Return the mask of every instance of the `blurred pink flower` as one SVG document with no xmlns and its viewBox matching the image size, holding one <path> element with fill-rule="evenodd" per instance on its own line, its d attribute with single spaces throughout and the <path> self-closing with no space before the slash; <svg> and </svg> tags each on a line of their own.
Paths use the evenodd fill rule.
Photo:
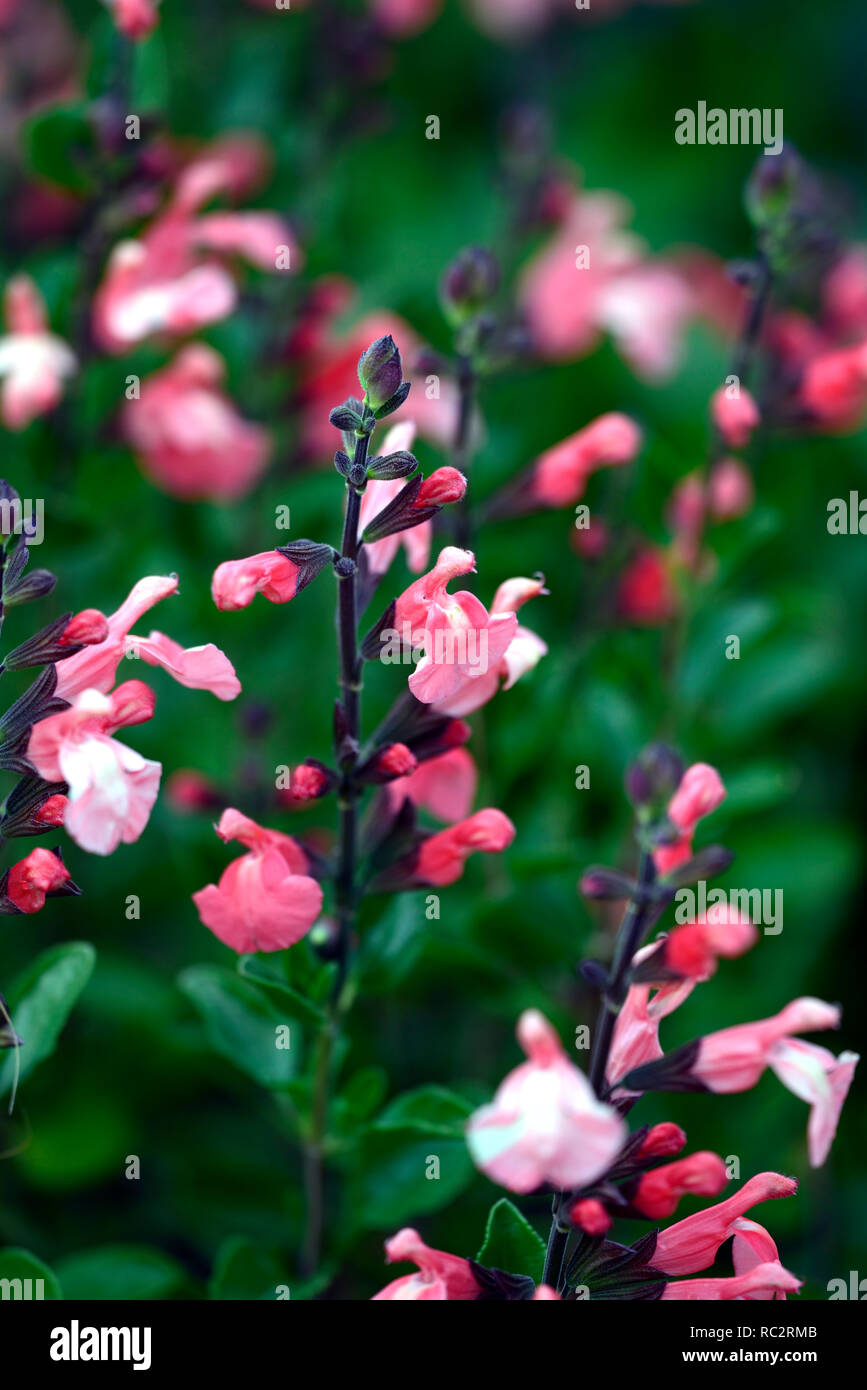
<svg viewBox="0 0 867 1390">
<path fill-rule="evenodd" d="M 133 40 L 145 39 L 158 24 L 158 0 L 105 0 L 112 14 L 117 28 L 126 38 Z"/>
<path fill-rule="evenodd" d="M 546 1183 L 560 1189 L 584 1187 L 603 1175 L 615 1160 L 627 1136 L 626 1125 L 616 1110 L 598 1100 L 587 1078 L 569 1061 L 553 1028 L 538 1010 L 528 1010 L 520 1016 L 517 1035 L 528 1060 L 509 1074 L 498 1089 L 492 1103 L 475 1112 L 468 1123 L 467 1142 L 474 1161 L 488 1177 L 515 1192 L 530 1192 Z"/>
<path fill-rule="evenodd" d="M 232 500 L 247 493 L 258 480 L 266 467 L 271 444 L 266 430 L 243 419 L 230 399 L 219 388 L 225 373 L 224 361 L 209 346 L 192 344 L 184 348 L 171 363 L 142 381 L 139 399 L 127 400 L 122 411 L 122 430 L 146 474 L 168 494 L 186 500 Z"/>
<path fill-rule="evenodd" d="M 686 770 L 677 789 L 667 807 L 668 817 L 680 834 L 673 843 L 661 846 L 654 850 L 653 857 L 658 873 L 664 875 L 690 858 L 692 851 L 692 839 L 699 820 L 712 813 L 725 800 L 726 792 L 718 772 L 708 764 L 696 763 Z"/>
<path fill-rule="evenodd" d="M 407 776 L 401 777 L 388 784 L 388 800 L 393 809 L 398 809 L 406 799 L 426 810 L 437 819 L 451 824 L 465 819 L 470 815 L 477 788 L 478 774 L 473 758 L 465 748 L 453 748 L 435 757 L 423 761 Z"/>
<path fill-rule="evenodd" d="M 411 1261 L 418 1266 L 418 1272 L 400 1277 L 390 1283 L 374 1296 L 373 1301 L 465 1301 L 478 1299 L 481 1290 L 471 1270 L 468 1260 L 428 1247 L 413 1228 L 404 1228 L 384 1244 L 388 1263 Z"/>
<path fill-rule="evenodd" d="M 210 884 L 192 895 L 201 920 L 219 939 L 239 953 L 280 950 L 294 944 L 306 934 L 320 913 L 323 897 L 321 886 L 307 872 L 309 865 L 303 850 L 290 836 L 260 826 L 234 809 L 226 809 L 215 830 L 225 842 L 236 840 L 247 847 L 248 853 L 233 861 L 222 874 L 218 885 Z"/>
<path fill-rule="evenodd" d="M 641 443 L 641 432 L 636 424 L 626 416 L 616 412 L 608 412 L 540 455 L 532 465 L 530 486 L 532 499 L 538 505 L 556 507 L 573 505 L 583 496 L 588 478 L 598 467 L 619 465 L 632 461 L 638 453 Z"/>
<path fill-rule="evenodd" d="M 27 755 L 45 780 L 69 783 L 69 800 L 64 823 L 69 835 L 86 851 L 101 855 L 111 854 L 121 842 L 130 844 L 139 838 L 147 822 L 158 791 L 162 765 L 148 760 L 111 736 L 119 728 L 151 719 L 155 700 L 153 692 L 139 680 L 124 682 L 110 696 L 89 688 L 76 695 L 71 707 L 33 725 Z"/>
<path fill-rule="evenodd" d="M 504 813 L 494 808 L 485 808 L 452 826 L 431 836 L 421 844 L 414 862 L 414 877 L 416 882 L 437 886 L 447 886 L 461 878 L 467 858 L 474 852 L 500 853 L 512 843 L 516 828 Z"/>
<path fill-rule="evenodd" d="M 12 278 L 6 286 L 4 305 L 7 333 L 0 338 L 0 414 L 7 428 L 18 431 L 24 428 L 34 419 L 54 409 L 62 398 L 64 381 L 77 370 L 75 354 L 64 341 L 50 332 L 44 303 L 38 289 L 29 276 L 21 274 Z"/>
</svg>

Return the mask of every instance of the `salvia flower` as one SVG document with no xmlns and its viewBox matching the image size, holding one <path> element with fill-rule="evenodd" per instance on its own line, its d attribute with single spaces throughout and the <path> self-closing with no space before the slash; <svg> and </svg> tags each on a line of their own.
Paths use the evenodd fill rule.
<svg viewBox="0 0 867 1390">
<path fill-rule="evenodd" d="M 621 465 L 634 460 L 641 446 L 641 432 L 636 424 L 625 415 L 613 412 L 601 416 L 538 457 L 532 466 L 530 487 L 533 501 L 539 506 L 560 507 L 577 503 L 583 496 L 588 478 L 600 467 Z"/>
<path fill-rule="evenodd" d="M 373 1301 L 465 1301 L 478 1299 L 481 1287 L 473 1274 L 468 1260 L 428 1247 L 413 1228 L 404 1228 L 384 1244 L 388 1263 L 411 1262 L 418 1266 L 417 1273 L 400 1276 L 374 1295 Z"/>
<path fill-rule="evenodd" d="M 262 827 L 236 810 L 227 808 L 215 830 L 224 842 L 237 840 L 249 851 L 230 864 L 221 876 L 218 885 L 210 884 L 193 894 L 193 900 L 202 921 L 218 938 L 238 953 L 281 950 L 299 941 L 312 927 L 321 910 L 323 895 L 321 887 L 308 873 L 309 862 L 303 850 L 290 836 Z"/>
<path fill-rule="evenodd" d="M 482 707 L 501 689 L 508 690 L 522 677 L 532 671 L 549 649 L 538 634 L 518 623 L 502 657 L 483 675 L 465 678 L 454 693 L 435 702 L 438 711 L 458 717 L 467 715 Z M 495 594 L 490 610 L 492 617 L 516 612 L 525 602 L 547 592 L 542 577 L 531 578 L 514 578 L 501 584 Z"/>
<path fill-rule="evenodd" d="M 794 1195 L 798 1186 L 797 1181 L 774 1172 L 764 1172 L 751 1178 L 734 1194 L 722 1202 L 686 1217 L 659 1232 L 652 1260 L 653 1266 L 666 1274 L 679 1275 L 695 1273 L 713 1265 L 721 1245 L 736 1232 L 740 1219 L 753 1207 L 768 1200 Z"/>
<path fill-rule="evenodd" d="M 475 1112 L 468 1124 L 467 1141 L 474 1162 L 493 1180 L 515 1192 L 530 1192 L 547 1183 L 561 1189 L 580 1188 L 607 1172 L 623 1145 L 627 1128 L 616 1110 L 598 1100 L 585 1076 L 569 1061 L 553 1028 L 537 1010 L 527 1010 L 518 1021 L 518 1038 L 529 1060 L 507 1075 L 490 1104 Z"/>
<path fill-rule="evenodd" d="M 643 1215 L 653 1219 L 669 1217 L 675 1210 L 681 1197 L 688 1194 L 715 1196 L 722 1190 L 727 1181 L 726 1167 L 722 1159 L 714 1153 L 701 1151 L 691 1154 L 662 1167 L 643 1173 L 631 1198 L 631 1205 Z"/>
<path fill-rule="evenodd" d="M 34 282 L 27 275 L 17 275 L 7 284 L 4 300 L 7 334 L 0 338 L 0 414 L 5 425 L 12 430 L 22 430 L 34 419 L 54 409 L 61 400 L 65 382 L 77 369 L 76 356 L 64 341 L 50 332 L 44 303 Z"/>
<path fill-rule="evenodd" d="M 672 843 L 660 847 L 654 851 L 654 860 L 659 874 L 665 874 L 690 858 L 693 835 L 699 821 L 716 809 L 725 798 L 726 793 L 718 772 L 708 764 L 696 763 L 687 769 L 667 808 L 668 817 L 678 833 Z"/>
<path fill-rule="evenodd" d="M 747 445 L 754 431 L 760 423 L 760 413 L 755 401 L 747 389 L 741 386 L 735 391 L 733 387 L 722 386 L 714 394 L 711 401 L 711 413 L 714 424 L 728 447 L 739 449 Z"/>
<path fill-rule="evenodd" d="M 478 811 L 467 819 L 431 836 L 422 843 L 413 862 L 413 877 L 416 881 L 433 886 L 447 886 L 461 877 L 467 858 L 474 852 L 499 853 L 508 848 L 515 836 L 515 827 L 505 814 L 494 808 L 487 808 Z"/>
<path fill-rule="evenodd" d="M 218 609 L 225 611 L 237 610 L 249 606 L 258 592 L 272 603 L 284 603 L 293 599 L 298 591 L 299 567 L 277 551 L 273 550 L 250 556 L 244 559 L 222 562 L 214 572 L 211 588 L 212 597 Z"/>
<path fill-rule="evenodd" d="M 38 846 L 12 867 L 8 874 L 5 890 L 6 895 L 22 913 L 32 913 L 40 911 L 45 904 L 46 896 L 56 892 L 70 881 L 69 871 L 57 854 Z"/>
</svg>

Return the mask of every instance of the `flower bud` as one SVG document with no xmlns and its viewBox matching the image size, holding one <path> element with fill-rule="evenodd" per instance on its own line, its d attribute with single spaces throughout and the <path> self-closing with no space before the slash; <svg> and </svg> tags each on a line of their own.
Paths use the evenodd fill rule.
<svg viewBox="0 0 867 1390">
<path fill-rule="evenodd" d="M 432 505 L 441 506 L 460 501 L 466 492 L 467 480 L 460 471 L 452 467 L 442 467 L 423 480 L 413 507 L 420 507 Z"/>
<path fill-rule="evenodd" d="M 104 641 L 108 635 L 108 622 L 104 615 L 97 609 L 86 609 L 75 615 L 70 619 L 58 641 L 61 646 L 84 645 L 95 645 Z"/>
<path fill-rule="evenodd" d="M 441 300 L 446 317 L 456 326 L 480 310 L 497 292 L 500 282 L 500 268 L 495 258 L 487 249 L 477 246 L 463 249 L 445 272 L 440 287 Z"/>
<path fill-rule="evenodd" d="M 358 378 L 370 407 L 376 411 L 389 402 L 400 389 L 403 379 L 402 363 L 399 351 L 390 334 L 376 340 L 362 355 L 358 364 Z"/>
<path fill-rule="evenodd" d="M 612 1220 L 602 1203 L 594 1198 L 585 1198 L 575 1202 L 570 1210 L 569 1215 L 573 1223 L 591 1237 L 602 1236 L 611 1226 Z"/>
</svg>

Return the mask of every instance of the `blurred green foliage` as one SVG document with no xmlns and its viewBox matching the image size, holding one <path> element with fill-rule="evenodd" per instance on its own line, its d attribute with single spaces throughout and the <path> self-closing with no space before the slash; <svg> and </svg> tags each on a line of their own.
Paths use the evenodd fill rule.
<svg viewBox="0 0 867 1390">
<path fill-rule="evenodd" d="M 286 991 L 310 984 L 301 946 L 285 985 L 263 957 L 238 974 L 234 957 L 201 926 L 189 894 L 219 875 L 229 858 L 205 815 L 181 816 L 161 797 L 144 836 L 103 862 L 67 847 L 82 899 L 53 901 L 36 917 L 4 918 L 0 966 L 6 994 L 45 949 L 72 963 L 78 937 L 96 945 L 97 963 L 49 1061 L 23 1078 L 14 1115 L 2 1121 L 1 1274 L 30 1252 L 51 1267 L 66 1297 L 269 1297 L 285 1282 L 296 1296 L 369 1297 L 384 1281 L 381 1240 L 402 1224 L 418 1224 L 431 1244 L 463 1254 L 533 1245 L 507 1206 L 485 1235 L 489 1208 L 504 1195 L 473 1170 L 461 1138 L 463 1119 L 519 1058 L 512 1030 L 521 1008 L 539 1005 L 568 1037 L 593 1015 L 575 962 L 608 951 L 605 923 L 575 893 L 579 871 L 590 862 L 626 862 L 631 854 L 622 773 L 639 746 L 669 727 L 687 758 L 716 764 L 731 792 L 708 832 L 738 854 L 725 883 L 783 889 L 786 926 L 700 988 L 663 1029 L 670 1046 L 710 1029 L 770 1014 L 800 992 L 842 1001 L 844 1046 L 857 1047 L 865 962 L 862 933 L 867 561 L 863 537 L 826 534 L 827 499 L 867 485 L 863 434 L 837 439 L 762 438 L 756 453 L 758 506 L 746 520 L 713 533 L 720 562 L 689 633 L 675 689 L 665 679 L 662 634 L 632 629 L 578 631 L 586 574 L 569 545 L 570 516 L 560 512 L 488 526 L 474 538 L 482 600 L 511 574 L 544 570 L 550 592 L 527 619 L 551 647 L 539 669 L 475 718 L 481 804 L 504 808 L 519 831 L 507 855 L 471 862 L 461 883 L 441 892 L 441 920 L 426 921 L 423 895 L 367 904 L 365 987 L 353 1010 L 333 1113 L 339 1137 L 326 1190 L 329 1235 L 322 1279 L 303 1286 L 295 1262 L 304 1218 L 301 1161 L 289 1127 L 308 1072 L 317 1012 Z M 692 242 L 727 258 L 751 252 L 740 196 L 752 151 L 675 145 L 673 110 L 697 102 L 784 108 L 786 133 L 810 160 L 861 190 L 867 94 L 861 71 L 867 16 L 856 0 L 821 5 L 741 0 L 629 11 L 608 22 L 565 26 L 516 52 L 480 37 L 454 3 L 426 34 L 398 45 L 370 97 L 376 117 L 356 130 L 351 117 L 323 144 L 307 82 L 313 16 L 165 0 L 160 28 L 136 61 L 140 98 L 176 134 L 204 139 L 236 126 L 258 129 L 275 149 L 274 179 L 258 200 L 297 219 L 312 275 L 338 271 L 359 285 L 359 307 L 397 310 L 435 347 L 449 347 L 435 292 L 442 266 L 467 242 L 503 247 L 507 210 L 495 177 L 499 121 L 517 99 L 550 107 L 557 151 L 583 167 L 587 186 L 618 189 L 635 203 L 635 225 L 655 249 Z M 210 573 L 221 560 L 273 546 L 275 507 L 291 504 L 292 535 L 338 542 L 341 485 L 332 470 L 295 472 L 287 370 L 268 353 L 274 329 L 292 325 L 297 289 L 279 278 L 206 336 L 228 358 L 232 396 L 276 430 L 274 463 L 262 487 L 234 507 L 178 504 L 145 482 L 111 425 L 127 376 L 165 360 L 154 348 L 93 363 L 68 415 L 4 437 L 4 473 L 24 496 L 46 498 L 46 534 L 39 560 L 61 576 L 43 616 L 93 606 L 112 611 L 142 574 L 178 571 L 181 591 L 153 620 L 184 644 L 215 640 L 235 662 L 245 693 L 231 706 L 147 673 L 158 694 L 156 717 L 129 740 L 166 769 L 196 768 L 225 788 L 227 803 L 249 810 L 278 765 L 328 755 L 335 664 L 331 583 L 327 574 L 294 604 L 218 615 L 209 598 Z M 623 409 L 644 422 L 648 443 L 628 482 L 594 479 L 590 505 L 660 538 L 663 499 L 706 452 L 706 400 L 725 369 L 726 347 L 696 328 L 677 378 L 658 390 L 639 384 L 606 345 L 583 362 L 514 373 L 483 390 L 487 435 L 474 466 L 471 495 L 483 498 L 539 452 L 604 410 Z M 635 1122 L 672 1118 L 687 1128 L 691 1146 L 739 1156 L 743 1176 L 771 1167 L 800 1176 L 800 1195 L 767 1215 L 787 1266 L 805 1277 L 810 1297 L 865 1259 L 864 1091 L 858 1079 L 827 1168 L 810 1172 L 805 1153 L 806 1108 L 768 1075 L 747 1095 L 646 1098 Z M 3 254 L 4 273 L 26 266 L 47 293 L 55 326 L 70 324 L 80 269 L 79 245 L 71 240 Z M 384 711 L 404 674 L 387 667 L 372 674 L 364 696 L 369 719 Z M 108 19 L 82 0 L 67 7 L 98 58 Z M 264 1054 L 254 1039 L 284 1017 L 293 1025 L 292 1051 Z M 50 1020 L 41 1043 L 21 1010 L 22 1066 L 54 1044 Z M 330 805 L 271 821 L 285 830 L 329 822 Z M 266 732 L 253 738 L 243 712 L 261 704 L 271 713 Z M 520 1203 L 541 1235 L 547 1234 L 547 1200 Z M 741 634 L 741 661 L 720 660 L 724 636 Z M 441 116 L 441 141 L 423 139 L 428 113 Z M 574 767 L 591 766 L 591 789 L 575 790 Z M 424 1178 L 429 1153 L 441 1157 L 441 1181 Z M 126 918 L 127 895 L 141 897 L 141 920 Z M 130 1155 L 140 1157 L 140 1179 L 124 1176 Z M 406 581 L 398 559 L 388 593 Z M 88 974 L 81 956 L 70 996 Z M 423 467 L 440 460 L 422 444 Z"/>
</svg>

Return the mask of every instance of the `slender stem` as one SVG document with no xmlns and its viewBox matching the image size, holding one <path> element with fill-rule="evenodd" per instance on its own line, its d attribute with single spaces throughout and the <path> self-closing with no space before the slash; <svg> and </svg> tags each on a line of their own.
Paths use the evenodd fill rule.
<svg viewBox="0 0 867 1390">
<path fill-rule="evenodd" d="M 607 987 L 599 1009 L 591 1053 L 589 1078 L 597 1095 L 601 1096 L 605 1089 L 605 1076 L 618 1012 L 626 996 L 630 963 L 644 936 L 655 909 L 642 892 L 639 896 L 630 900 L 619 928 Z M 552 1218 L 542 1281 L 558 1291 L 571 1228 L 562 1221 L 564 1206 L 569 1198 L 569 1193 L 559 1192 L 554 1195 Z M 655 868 L 650 851 L 642 850 L 638 878 L 640 889 L 645 890 L 651 886 L 655 877 Z"/>
<path fill-rule="evenodd" d="M 358 646 L 357 579 L 358 536 L 361 493 L 347 480 L 341 559 L 352 563 L 338 570 L 338 618 L 339 678 L 345 730 L 339 739 L 335 734 L 335 751 L 342 773 L 338 791 L 338 860 L 335 881 L 335 896 L 338 931 L 336 955 L 338 968 L 326 1019 L 319 1037 L 314 1074 L 310 1133 L 304 1148 L 304 1174 L 306 1221 L 299 1268 L 306 1278 L 314 1274 L 320 1263 L 325 1212 L 323 1152 L 327 1136 L 331 1064 L 343 1016 L 349 1004 L 346 988 L 358 910 L 357 862 L 358 858 L 358 800 L 360 793 L 355 777 L 360 741 L 361 660 Z M 367 460 L 369 435 L 357 436 L 353 466 L 363 467 Z"/>
<path fill-rule="evenodd" d="M 458 359 L 457 379 L 459 395 L 458 415 L 455 436 L 452 448 L 452 465 L 466 476 L 469 470 L 472 416 L 477 384 L 476 374 L 469 355 L 461 354 Z M 455 524 L 455 542 L 460 548 L 467 549 L 471 538 L 470 509 L 465 505 L 456 509 Z"/>
</svg>

